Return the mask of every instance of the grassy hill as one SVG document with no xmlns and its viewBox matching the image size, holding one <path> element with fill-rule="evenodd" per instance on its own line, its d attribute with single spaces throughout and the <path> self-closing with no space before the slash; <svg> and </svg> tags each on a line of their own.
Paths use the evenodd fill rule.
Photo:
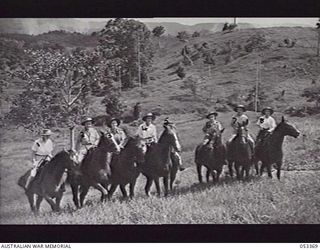
<svg viewBox="0 0 320 250">
<path fill-rule="evenodd" d="M 309 116 L 303 118 L 293 117 L 288 119 L 302 132 L 298 139 L 286 138 L 284 145 L 284 162 L 281 180 L 254 177 L 248 182 L 238 182 L 228 178 L 226 166 L 219 185 L 205 184 L 199 186 L 194 165 L 194 149 L 203 137 L 201 129 L 205 121 L 204 114 L 210 109 L 226 107 L 225 112 L 219 112 L 219 119 L 226 128 L 223 137 L 224 142 L 230 135 L 231 131 L 229 125 L 232 114 L 230 103 L 237 102 L 246 102 L 247 92 L 255 86 L 258 54 L 261 54 L 261 87 L 267 95 L 266 102 L 277 109 L 275 115 L 277 122 L 288 107 L 306 105 L 305 101 L 300 95 L 303 89 L 311 84 L 312 78 L 319 84 L 320 62 L 315 58 L 316 32 L 310 28 L 269 28 L 265 29 L 249 29 L 228 33 L 218 32 L 189 40 L 188 45 L 192 48 L 196 44 L 207 42 L 210 50 L 216 49 L 215 64 L 211 69 L 211 76 L 201 56 L 191 66 L 184 66 L 188 77 L 199 79 L 196 96 L 184 87 L 184 81 L 172 74 L 178 66 L 167 67 L 182 60 L 181 50 L 185 44 L 172 37 L 160 37 L 160 48 L 157 48 L 149 83 L 141 88 L 136 88 L 122 92 L 122 99 L 129 111 L 136 102 L 141 101 L 143 112 L 154 111 L 160 114 L 156 121 L 157 127 L 161 131 L 161 122 L 168 115 L 176 122 L 183 150 L 181 154 L 187 170 L 178 174 L 174 192 L 167 198 L 153 196 L 146 199 L 144 192 L 145 178 L 140 175 L 136 189 L 136 198 L 131 201 L 122 201 L 118 190 L 113 200 L 104 204 L 99 204 L 99 193 L 91 189 L 85 208 L 76 211 L 72 203 L 71 192 L 69 186 L 63 202 L 63 212 L 59 214 L 52 214 L 48 206 L 44 201 L 40 217 L 31 216 L 27 199 L 22 190 L 16 183 L 18 178 L 30 167 L 30 146 L 35 137 L 20 130 L 1 130 L 1 163 L 0 203 L 1 223 L 60 224 L 119 224 L 216 223 L 319 223 L 320 213 L 319 179 L 320 159 L 320 136 L 319 115 Z M 68 132 L 61 129 L 53 136 L 58 151 L 68 144 Z M 248 115 L 251 122 L 249 129 L 254 136 L 258 133 L 255 123 L 258 114 L 249 110 Z M 95 99 L 92 107 L 93 115 L 103 114 L 105 108 Z M 278 46 L 286 38 L 297 39 L 296 45 L 291 48 Z M 227 41 L 233 41 L 232 60 L 227 63 Z M 137 127 L 126 125 L 133 132 Z M 281 90 L 285 90 L 285 96 L 280 96 Z M 43 36 L 47 41 L 54 38 Z M 18 86 L 12 83 L 10 89 Z M 250 46 L 256 48 L 250 52 Z M 196 50 L 192 49 L 192 53 L 197 54 Z"/>
</svg>

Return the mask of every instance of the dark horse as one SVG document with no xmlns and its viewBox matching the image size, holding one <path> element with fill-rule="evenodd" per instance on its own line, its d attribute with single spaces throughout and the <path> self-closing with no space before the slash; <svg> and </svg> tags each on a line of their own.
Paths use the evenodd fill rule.
<svg viewBox="0 0 320 250">
<path fill-rule="evenodd" d="M 212 176 L 213 180 L 218 182 L 224 165 L 226 160 L 226 149 L 222 142 L 221 138 L 222 132 L 223 134 L 224 129 L 221 131 L 215 131 L 210 135 L 209 142 L 205 145 L 201 144 L 196 147 L 195 154 L 195 163 L 196 163 L 199 182 L 202 183 L 202 176 L 201 171 L 203 165 L 207 168 L 207 175 L 206 173 L 207 182 L 209 182 L 210 173 Z M 214 171 L 216 171 L 216 177 L 214 172 Z"/>
<path fill-rule="evenodd" d="M 299 136 L 300 132 L 296 128 L 285 121 L 284 117 L 282 117 L 282 120 L 277 126 L 273 133 L 264 139 L 264 142 L 259 145 L 255 148 L 255 155 L 254 155 L 256 170 L 258 170 L 258 162 L 261 161 L 262 163 L 260 170 L 260 175 L 262 175 L 264 169 L 266 168 L 268 173 L 268 177 L 272 178 L 271 167 L 274 163 L 276 165 L 277 173 L 277 178 L 280 179 L 280 175 L 283 157 L 282 147 L 285 136 L 291 136 L 295 138 Z"/>
<path fill-rule="evenodd" d="M 60 211 L 60 203 L 63 195 L 64 189 L 62 186 L 65 182 L 67 177 L 67 173 L 71 172 L 76 171 L 76 167 L 72 157 L 71 153 L 63 150 L 54 156 L 51 161 L 48 162 L 41 167 L 35 178 L 26 192 L 32 211 L 37 214 L 39 211 L 40 205 L 43 199 L 44 198 L 50 205 L 53 211 Z M 18 179 L 18 185 L 24 188 L 27 179 L 30 174 L 31 170 L 30 168 L 23 176 Z"/>
<path fill-rule="evenodd" d="M 109 179 L 107 163 L 107 152 L 120 152 L 120 149 L 114 138 L 112 134 L 106 133 L 101 132 L 100 140 L 97 147 L 89 149 L 83 160 L 80 165 L 81 176 L 80 180 L 76 181 L 71 176 L 70 181 L 70 185 L 72 190 L 74 203 L 77 208 L 82 207 L 84 202 L 85 196 L 87 195 L 88 191 L 91 186 L 95 188 L 101 192 L 101 201 L 104 201 L 107 197 L 107 193 L 106 186 L 108 185 Z M 79 196 L 79 186 L 80 188 L 80 197 Z M 79 197 L 80 199 L 80 204 L 79 201 Z"/>
<path fill-rule="evenodd" d="M 128 184 L 130 184 L 130 198 L 134 197 L 134 190 L 137 179 L 140 173 L 140 169 L 138 166 L 144 162 L 144 158 L 146 151 L 146 146 L 144 142 L 138 137 L 130 137 L 125 146 L 121 151 L 119 155 L 115 154 L 113 155 L 111 163 L 111 175 L 110 180 L 111 186 L 109 192 L 108 197 L 111 198 L 117 187 L 119 184 L 124 198 L 127 198 L 127 193 L 125 187 Z"/>
<path fill-rule="evenodd" d="M 168 194 L 169 186 L 169 177 L 170 179 L 170 190 L 172 190 L 174 182 L 178 168 L 177 168 L 176 164 L 173 164 L 171 159 L 172 149 L 176 150 L 177 152 L 181 152 L 181 146 L 179 142 L 178 137 L 174 129 L 166 127 L 159 139 L 158 143 L 154 143 L 151 147 L 148 148 L 145 158 L 145 162 L 142 166 L 142 173 L 146 176 L 147 180 L 145 188 L 146 195 L 149 196 L 149 191 L 154 180 L 156 187 L 158 196 L 160 196 L 160 189 L 159 178 L 163 176 L 163 181 L 165 192 L 165 196 L 169 195 Z"/>
<path fill-rule="evenodd" d="M 235 137 L 227 146 L 227 156 L 229 172 L 231 177 L 233 177 L 233 163 L 235 168 L 236 172 L 237 179 L 243 179 L 245 173 L 247 179 L 249 176 L 250 168 L 252 164 L 253 154 L 253 150 L 247 137 L 247 131 L 245 127 L 248 124 L 242 124 L 238 123 L 238 128 L 237 133 Z"/>
</svg>

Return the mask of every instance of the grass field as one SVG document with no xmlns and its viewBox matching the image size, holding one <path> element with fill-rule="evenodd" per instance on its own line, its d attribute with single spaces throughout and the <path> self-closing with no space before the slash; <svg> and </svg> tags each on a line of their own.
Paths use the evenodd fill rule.
<svg viewBox="0 0 320 250">
<path fill-rule="evenodd" d="M 154 186 L 152 197 L 147 198 L 144 193 L 145 177 L 140 174 L 136 188 L 136 196 L 133 200 L 127 201 L 122 200 L 119 189 L 112 201 L 101 204 L 99 200 L 100 195 L 98 191 L 91 189 L 84 208 L 77 210 L 73 206 L 70 188 L 68 187 L 62 203 L 62 213 L 52 213 L 46 201 L 42 204 L 40 216 L 36 217 L 31 214 L 27 200 L 22 189 L 16 184 L 17 180 L 30 166 L 30 152 L 29 148 L 33 138 L 29 135 L 19 131 L 2 133 L 1 156 L 1 224 L 8 224 L 160 224 L 185 223 L 320 223 L 320 153 L 320 136 L 319 117 L 307 118 L 295 118 L 290 121 L 297 126 L 304 136 L 297 138 L 286 138 L 284 145 L 284 152 L 285 156 L 281 181 L 275 179 L 268 179 L 266 175 L 260 178 L 253 176 L 249 182 L 240 182 L 230 179 L 224 173 L 221 181 L 218 185 L 208 184 L 198 184 L 194 162 L 194 148 L 202 139 L 201 127 L 205 120 L 195 114 L 182 114 L 171 117 L 177 122 L 179 134 L 183 148 L 182 157 L 187 170 L 178 174 L 174 192 L 167 198 L 156 196 Z M 230 133 L 228 122 L 232 113 L 225 113 L 219 118 L 227 128 L 224 135 L 224 140 L 229 137 Z M 61 137 L 56 134 L 53 138 L 59 150 L 68 141 Z M 252 121 L 257 117 L 255 113 L 247 112 Z M 253 122 L 250 126 L 250 131 L 255 134 L 256 128 Z M 276 114 L 277 121 L 282 114 Z"/>
</svg>

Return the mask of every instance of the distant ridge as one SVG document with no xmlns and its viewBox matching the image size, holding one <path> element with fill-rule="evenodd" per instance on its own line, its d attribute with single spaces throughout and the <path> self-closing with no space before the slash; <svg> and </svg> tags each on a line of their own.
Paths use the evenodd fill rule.
<svg viewBox="0 0 320 250">
<path fill-rule="evenodd" d="M 43 33 L 56 30 L 62 30 L 70 32 L 76 32 L 88 34 L 102 29 L 105 25 L 107 21 L 101 20 L 97 21 L 81 19 L 67 19 L 63 18 L 59 19 L 47 19 L 49 18 L 37 19 L 28 18 L 24 19 L 12 18 L 5 19 L 0 19 L 0 33 L 14 33 L 36 35 Z M 176 35 L 180 31 L 186 31 L 192 33 L 195 31 L 202 31 L 204 30 L 214 32 L 221 31 L 224 23 L 201 23 L 193 25 L 188 25 L 182 24 L 175 22 L 144 22 L 151 31 L 155 27 L 160 25 L 164 27 L 166 31 L 166 34 L 172 35 Z M 246 23 L 238 23 L 240 29 L 252 28 L 256 27 L 252 24 Z"/>
</svg>

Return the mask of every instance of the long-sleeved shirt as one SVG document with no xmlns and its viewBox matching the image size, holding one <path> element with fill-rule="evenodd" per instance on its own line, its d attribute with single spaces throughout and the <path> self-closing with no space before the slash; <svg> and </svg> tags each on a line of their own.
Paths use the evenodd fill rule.
<svg viewBox="0 0 320 250">
<path fill-rule="evenodd" d="M 234 115 L 232 118 L 231 125 L 234 130 L 234 133 L 238 133 L 237 132 L 239 125 L 240 123 L 241 125 L 246 123 L 248 124 L 244 126 L 247 126 L 249 124 L 249 120 L 247 116 L 244 114 L 240 115 L 242 116 Z"/>
<path fill-rule="evenodd" d="M 146 141 L 148 143 L 153 142 L 157 142 L 157 135 L 156 126 L 152 124 L 151 123 L 148 127 L 145 122 L 138 127 L 136 134 L 137 135 L 142 139 Z"/>
<path fill-rule="evenodd" d="M 257 124 L 261 129 L 266 129 L 270 132 L 272 132 L 276 127 L 276 123 L 274 118 L 270 116 L 268 118 L 264 115 L 262 116 L 258 119 Z"/>
<path fill-rule="evenodd" d="M 87 130 L 85 130 L 81 131 L 78 137 L 76 145 L 76 150 L 78 151 L 82 149 L 88 149 L 94 146 L 97 146 L 99 142 L 100 138 L 100 136 L 96 129 L 91 127 Z"/>
<path fill-rule="evenodd" d="M 203 128 L 202 129 L 205 134 L 209 134 L 213 132 L 213 130 L 217 131 L 221 131 L 223 128 L 220 122 L 216 120 L 212 121 L 207 121 Z"/>
<path fill-rule="evenodd" d="M 51 139 L 48 139 L 45 141 L 44 142 L 42 138 L 38 139 L 33 143 L 31 150 L 32 148 L 33 153 L 37 156 L 51 156 L 52 158 L 52 152 L 54 147 L 53 143 Z"/>
<path fill-rule="evenodd" d="M 115 140 L 120 147 L 124 147 L 127 141 L 127 137 L 123 129 L 121 128 L 117 128 L 115 129 L 109 129 L 108 131 L 113 135 Z"/>
</svg>

